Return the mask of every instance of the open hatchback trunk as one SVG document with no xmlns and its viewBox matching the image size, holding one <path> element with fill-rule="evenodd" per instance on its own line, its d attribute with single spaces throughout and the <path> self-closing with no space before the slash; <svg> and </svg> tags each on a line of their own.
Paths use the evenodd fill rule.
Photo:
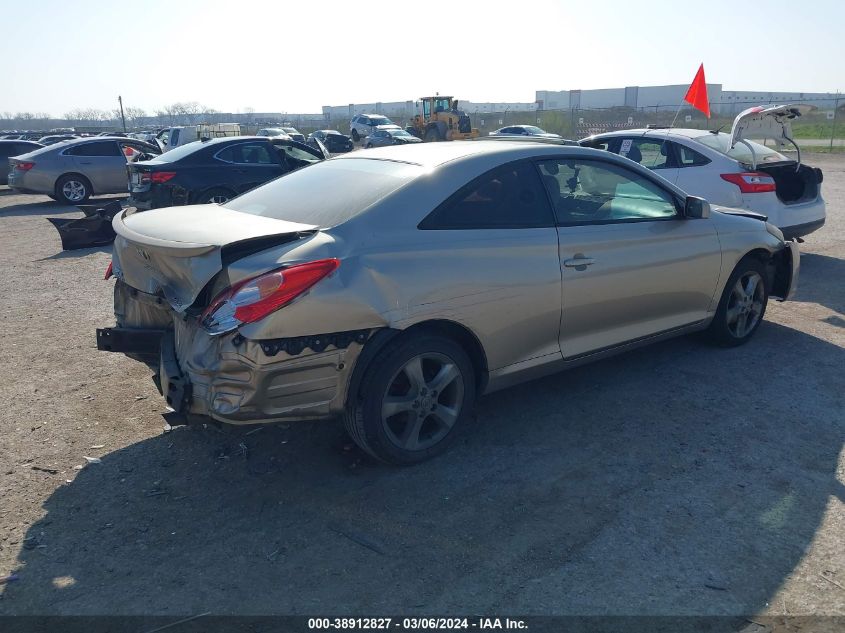
<svg viewBox="0 0 845 633">
<path fill-rule="evenodd" d="M 815 109 L 808 105 L 777 105 L 773 106 L 757 106 L 744 110 L 734 120 L 730 135 L 730 149 L 734 148 L 737 144 L 745 144 L 751 152 L 752 160 L 750 166 L 753 171 L 765 173 L 774 179 L 778 199 L 785 204 L 797 204 L 811 201 L 817 199 L 823 176 L 821 170 L 801 164 L 800 149 L 792 137 L 791 122 Z M 794 147 L 797 152 L 797 160 L 782 161 L 771 164 L 758 164 L 754 152 L 753 145 L 747 142 L 752 139 L 773 139 L 779 148 Z"/>
</svg>

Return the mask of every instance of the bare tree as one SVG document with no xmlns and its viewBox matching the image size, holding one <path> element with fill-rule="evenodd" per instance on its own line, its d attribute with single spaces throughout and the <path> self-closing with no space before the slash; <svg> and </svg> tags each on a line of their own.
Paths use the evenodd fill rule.
<svg viewBox="0 0 845 633">
<path fill-rule="evenodd" d="M 0 115 L 0 120 L 13 120 L 14 118 L 13 112 L 5 111 L 0 114 Z"/>
<path fill-rule="evenodd" d="M 18 112 L 15 116 L 16 119 L 23 121 L 29 121 L 35 118 L 35 114 L 28 112 Z"/>
<path fill-rule="evenodd" d="M 147 114 L 145 110 L 141 108 L 137 107 L 126 107 L 124 111 L 126 119 L 131 122 L 134 127 L 140 124 L 140 120 L 147 118 Z"/>
<path fill-rule="evenodd" d="M 52 118 L 50 114 L 45 112 L 39 112 L 35 113 L 35 119 L 44 120 L 48 120 Z"/>
</svg>

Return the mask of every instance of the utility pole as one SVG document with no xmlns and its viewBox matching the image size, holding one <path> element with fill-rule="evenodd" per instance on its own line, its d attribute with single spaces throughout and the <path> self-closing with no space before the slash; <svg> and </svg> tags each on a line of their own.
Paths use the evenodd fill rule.
<svg viewBox="0 0 845 633">
<path fill-rule="evenodd" d="M 122 97 L 118 95 L 118 99 L 120 108 L 120 112 L 122 123 L 123 131 L 125 134 L 127 130 L 126 128 L 126 124 L 123 107 L 122 101 Z"/>
<path fill-rule="evenodd" d="M 835 103 L 832 124 L 831 133 L 830 144 L 829 148 L 831 153 L 833 153 L 833 146 L 835 133 L 837 113 L 838 109 L 839 101 L 839 93 L 837 90 L 837 94 L 835 99 Z"/>
</svg>

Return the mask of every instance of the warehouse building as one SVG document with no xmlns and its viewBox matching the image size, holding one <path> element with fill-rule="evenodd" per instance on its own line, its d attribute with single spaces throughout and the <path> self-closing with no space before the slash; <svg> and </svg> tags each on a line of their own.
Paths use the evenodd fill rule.
<svg viewBox="0 0 845 633">
<path fill-rule="evenodd" d="M 681 104 L 690 84 L 658 86 L 631 86 L 620 88 L 585 90 L 536 91 L 537 108 L 549 110 L 564 109 L 602 109 L 616 107 L 626 107 L 644 110 L 674 110 Z M 807 103 L 823 110 L 834 108 L 837 100 L 843 101 L 842 96 L 831 93 L 815 93 L 776 91 L 729 91 L 723 90 L 722 84 L 708 84 L 707 90 L 712 112 L 724 115 L 737 113 L 753 105 L 780 103 Z"/>
</svg>

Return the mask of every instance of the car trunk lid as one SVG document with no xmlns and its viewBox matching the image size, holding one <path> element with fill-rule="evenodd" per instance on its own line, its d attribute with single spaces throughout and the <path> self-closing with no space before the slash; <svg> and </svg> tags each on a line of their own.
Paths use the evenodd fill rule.
<svg viewBox="0 0 845 633">
<path fill-rule="evenodd" d="M 798 150 L 798 146 L 792 138 L 791 121 L 811 111 L 814 107 L 807 105 L 774 105 L 772 106 L 757 106 L 746 109 L 735 118 L 730 132 L 730 148 L 735 147 L 737 143 L 752 139 L 768 138 L 775 140 L 778 146 L 784 146 L 788 142 Z M 755 159 L 752 169 L 757 167 Z M 798 162 L 800 163 L 800 149 Z M 749 146 L 751 150 L 753 155 L 753 148 Z"/>
<path fill-rule="evenodd" d="M 146 293 L 164 297 L 177 312 L 183 312 L 193 304 L 206 286 L 228 263 L 267 248 L 300 239 L 315 232 L 318 227 L 237 212 L 217 205 L 210 204 L 160 209 L 137 213 L 122 212 L 114 217 L 113 225 L 116 235 L 113 253 L 113 273 L 129 286 Z"/>
</svg>

